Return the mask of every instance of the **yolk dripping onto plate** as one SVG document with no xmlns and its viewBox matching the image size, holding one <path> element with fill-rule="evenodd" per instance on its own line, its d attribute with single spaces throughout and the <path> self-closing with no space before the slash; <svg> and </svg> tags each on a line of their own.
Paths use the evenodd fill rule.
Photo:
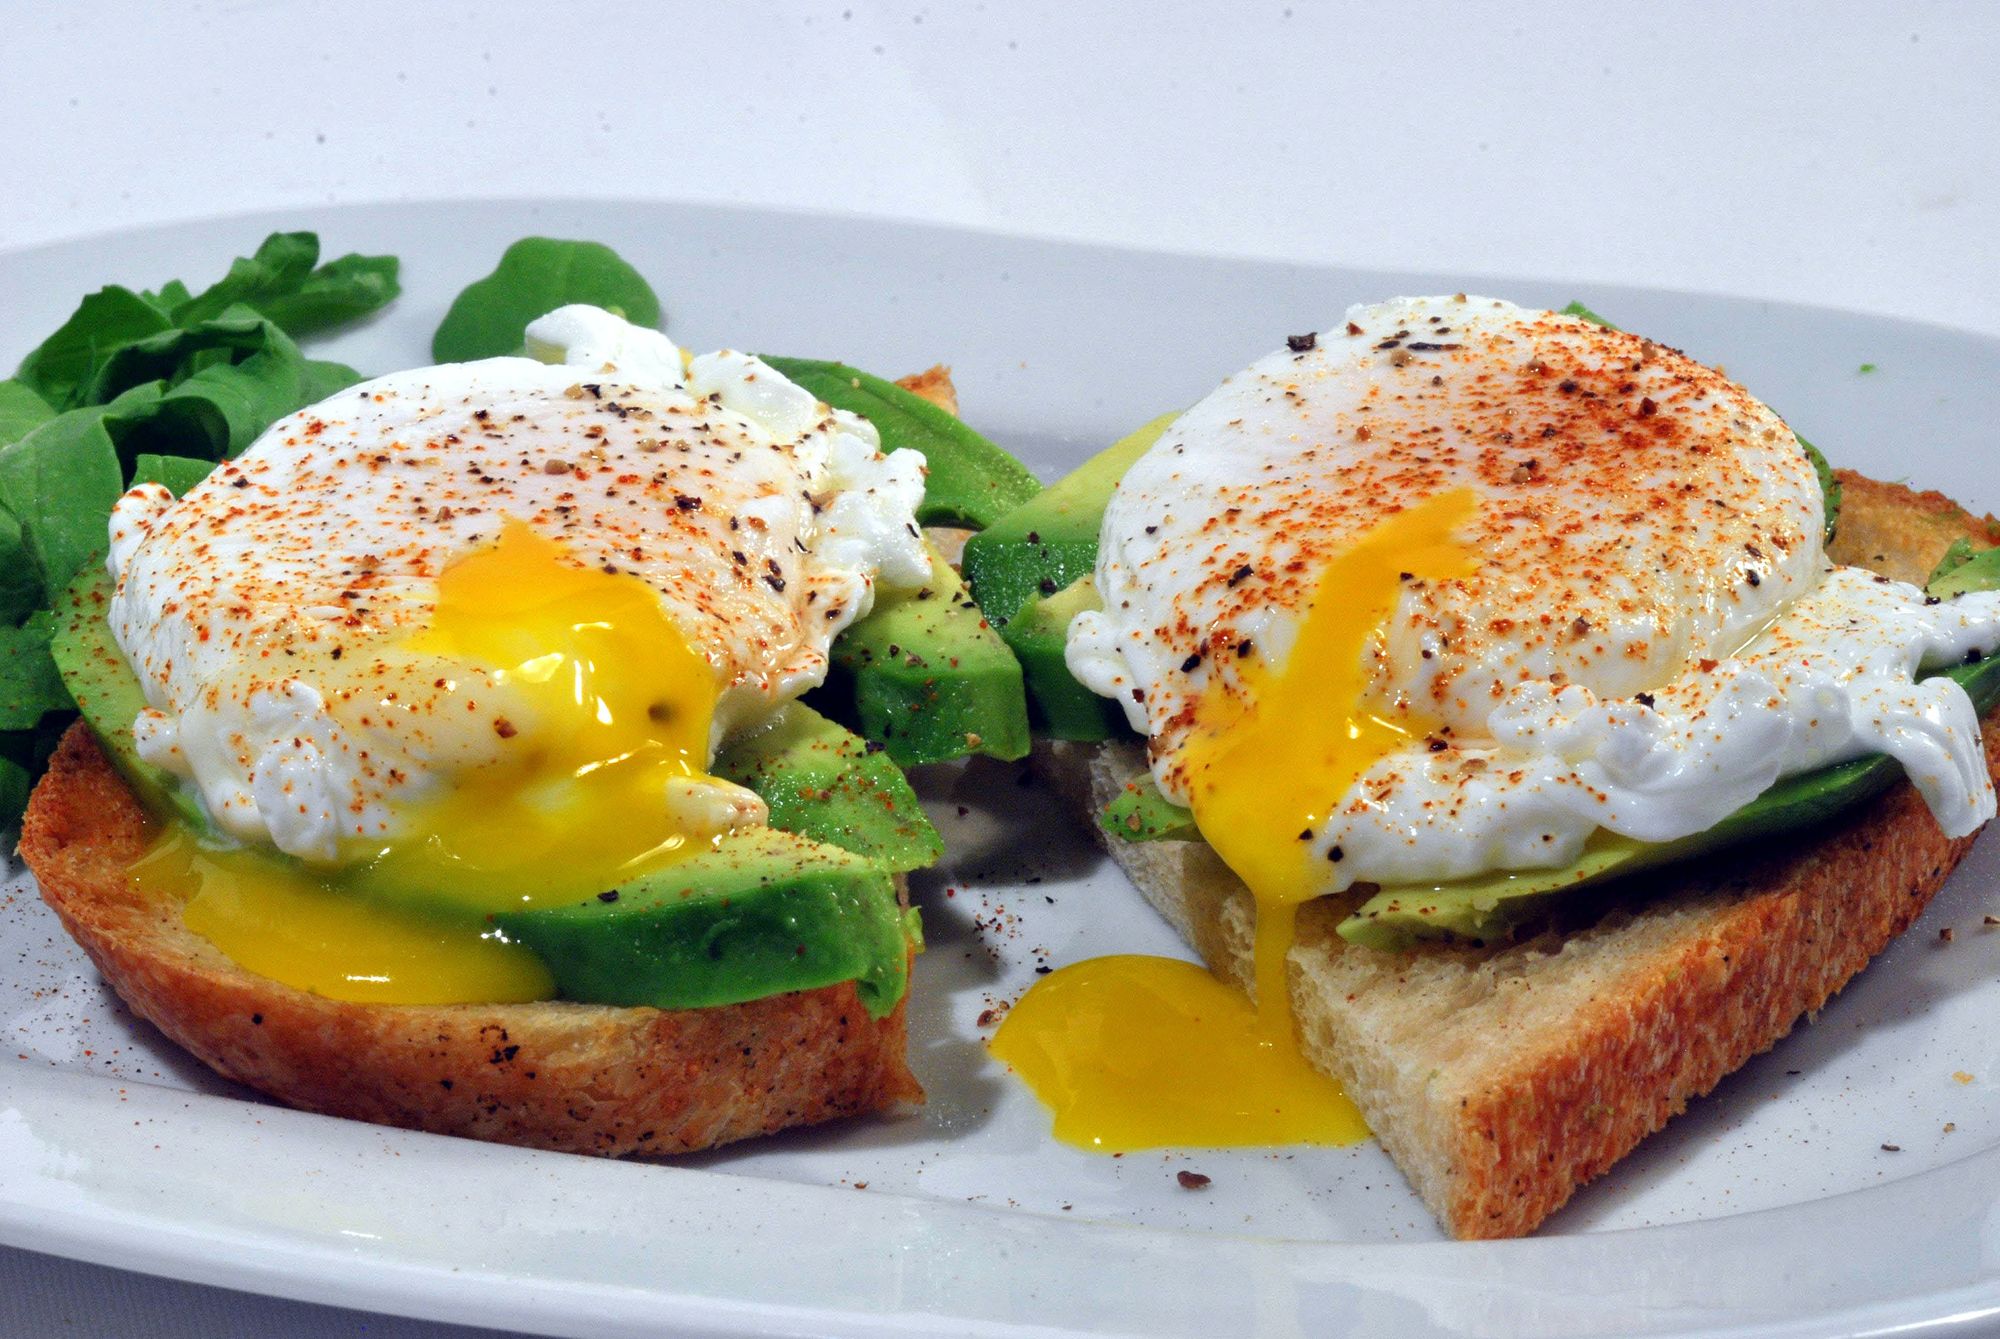
<svg viewBox="0 0 2000 1339">
<path fill-rule="evenodd" d="M 336 998 L 392 1002 L 494 1002 L 547 997 L 552 987 L 546 969 L 522 948 L 501 942 L 485 917 L 497 910 L 578 901 L 707 846 L 726 831 L 725 806 L 701 802 L 703 790 L 718 783 L 703 774 L 718 690 L 713 669 L 666 617 L 656 593 L 637 578 L 578 567 L 555 544 L 517 522 L 495 544 L 456 561 L 440 575 L 433 622 L 407 642 L 409 649 L 491 672 L 509 716 L 478 713 L 477 691 L 453 685 L 443 708 L 500 737 L 497 760 L 460 775 L 447 790 L 411 807 L 398 837 L 326 871 L 259 852 L 202 850 L 183 830 L 173 829 L 133 869 L 133 877 L 187 895 L 186 922 L 237 961 L 281 981 Z"/>
<path fill-rule="evenodd" d="M 1132 956 L 1094 959 L 1060 969 L 1025 993 L 992 1039 L 991 1051 L 1016 1070 L 1055 1114 L 1055 1134 L 1066 1142 L 1105 1152 L 1155 1148 L 1351 1142 L 1368 1133 L 1359 1114 L 1334 1081 L 1310 1067 L 1296 1046 L 1285 967 L 1299 906 L 1319 888 L 1307 843 L 1334 803 L 1377 761 L 1407 744 L 1413 728 L 1366 711 L 1364 651 L 1395 608 L 1401 585 L 1410 576 L 1437 581 L 1470 574 L 1476 560 L 1455 536 L 1477 504 L 1470 490 L 1453 490 L 1384 519 L 1326 566 L 1283 667 L 1273 672 L 1247 661 L 1242 693 L 1228 694 L 1218 682 L 1202 702 L 1208 729 L 1188 746 L 1193 812 L 1205 839 L 1249 888 L 1257 906 L 1253 966 L 1257 1006 L 1200 967 L 1172 959 Z"/>
</svg>

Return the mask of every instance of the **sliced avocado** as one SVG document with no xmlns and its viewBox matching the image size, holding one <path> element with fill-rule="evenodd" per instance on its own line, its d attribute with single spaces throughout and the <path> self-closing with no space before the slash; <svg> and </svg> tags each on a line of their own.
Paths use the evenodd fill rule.
<svg viewBox="0 0 2000 1339">
<path fill-rule="evenodd" d="M 774 824 L 796 824 L 797 832 L 762 827 L 730 835 L 709 852 L 663 867 L 616 890 L 569 906 L 540 907 L 497 917 L 506 932 L 543 958 L 564 997 L 580 1001 L 679 1008 L 740 1001 L 855 979 L 866 1007 L 877 1016 L 893 1007 L 904 989 L 907 948 L 918 928 L 897 903 L 893 874 L 934 861 L 940 841 L 895 767 L 839 727 L 794 703 L 766 730 L 733 744 L 717 758 L 717 772 L 764 795 Z M 105 612 L 112 588 L 109 573 L 92 563 L 65 594 L 52 649 L 64 681 L 112 760 L 148 806 L 179 820 L 208 840 L 219 837 L 192 792 L 176 778 L 136 757 L 130 725 L 146 704 L 135 675 L 111 636 Z M 436 915 L 437 904 L 359 887 L 355 894 L 381 898 L 388 913 Z"/>
<path fill-rule="evenodd" d="M 814 696 L 837 716 L 850 715 L 863 736 L 884 746 L 890 759 L 901 765 L 946 761 L 976 753 L 1008 760 L 1024 757 L 1031 746 L 1021 666 L 972 600 L 957 574 L 933 551 L 932 580 L 923 589 L 882 597 L 868 615 L 848 627 L 833 646 L 833 672 Z"/>
<path fill-rule="evenodd" d="M 850 851 L 896 874 L 931 865 L 942 855 L 942 843 L 900 770 L 880 751 L 805 705 L 794 702 L 779 708 L 767 725 L 726 745 L 716 757 L 712 772 L 758 793 L 767 803 L 771 826 Z"/>
<path fill-rule="evenodd" d="M 1038 595 L 1028 601 L 998 631 L 1021 663 L 1028 695 L 1031 725 L 1037 734 L 1061 740 L 1099 741 L 1130 732 L 1120 705 L 1093 692 L 1072 678 L 1065 660 L 1068 625 L 1078 612 L 1101 608 L 1092 576 L 1085 575 L 1051 596 Z"/>
<path fill-rule="evenodd" d="M 1451 938 L 1478 941 L 1497 939 L 1581 888 L 1712 853 L 1755 839 L 1780 836 L 1817 825 L 1882 793 L 1903 775 L 1900 765 L 1887 755 L 1875 754 L 1783 779 L 1711 829 L 1666 843 L 1641 843 L 1599 832 L 1576 862 L 1559 869 L 1496 873 L 1446 884 L 1381 888 L 1337 927 L 1348 941 L 1376 949 L 1401 950 L 1422 939 Z M 2000 656 L 1939 671 L 1964 686 L 1982 717 L 2000 703 Z"/>
<path fill-rule="evenodd" d="M 897 767 L 850 732 L 798 702 L 782 706 L 764 728 L 729 743 L 715 758 L 714 773 L 757 792 L 767 803 L 773 825 L 874 860 L 896 874 L 932 864 L 942 852 L 941 841 Z M 199 801 L 178 778 L 139 759 L 132 745 L 131 723 L 147 705 L 138 681 L 110 632 L 106 612 L 113 581 L 100 565 L 92 563 L 64 595 L 50 649 L 67 688 L 118 767 L 151 808 L 168 809 L 207 837 L 217 835 Z"/>
<path fill-rule="evenodd" d="M 67 688 L 89 726 L 106 745 L 112 761 L 146 806 L 156 812 L 169 812 L 205 836 L 215 836 L 215 829 L 195 795 L 177 777 L 138 758 L 130 730 L 138 715 L 148 706 L 139 682 L 111 634 L 107 616 L 114 583 L 101 562 L 88 562 L 55 604 L 56 625 L 49 650 Z"/>
<path fill-rule="evenodd" d="M 884 452 L 909 447 L 924 453 L 927 470 L 925 496 L 917 514 L 920 524 L 981 529 L 1038 494 L 1042 485 L 1024 465 L 946 410 L 890 382 L 836 362 L 763 355 L 763 361 L 828 404 L 868 419 L 877 428 Z"/>
<path fill-rule="evenodd" d="M 1401 950 L 1428 938 L 1482 942 L 1500 938 L 1582 889 L 1719 851 L 1753 839 L 1780 836 L 1817 825 L 1882 793 L 1903 775 L 1900 766 L 1887 755 L 1873 754 L 1780 780 L 1748 804 L 1709 829 L 1670 842 L 1643 843 L 1600 830 L 1574 862 L 1560 868 L 1494 872 L 1443 884 L 1383 886 L 1337 927 L 1347 941 L 1374 949 Z M 1100 820 L 1106 831 L 1128 841 L 1202 840 L 1191 812 L 1170 802 L 1143 773 L 1103 810 Z M 1937 671 L 1963 685 L 1981 717 L 2000 706 L 2000 655 Z M 1967 578 L 1963 589 L 2000 589 L 2000 565 L 1982 564 L 1982 574 Z M 1930 593 L 1950 595 L 1942 576 L 1956 570 L 1946 561 Z"/>
<path fill-rule="evenodd" d="M 892 874 L 870 860 L 775 828 L 753 828 L 733 834 L 708 851 L 643 875 L 605 896 L 493 916 L 496 926 L 545 961 L 563 998 L 594 1003 L 679 1009 L 736 1003 L 853 980 L 871 1017 L 886 1014 L 904 994 L 914 923 L 898 904 Z"/>
<path fill-rule="evenodd" d="M 1946 597 L 1969 591 L 1990 590 L 2000 587 L 2000 548 L 1975 549 L 1968 539 L 1962 537 L 1952 542 L 1927 580 L 1925 590 L 1933 596 Z"/>
<path fill-rule="evenodd" d="M 1117 484 L 1134 462 L 1162 435 L 1179 414 L 1168 414 L 1154 420 L 1108 447 L 967 541 L 961 566 L 977 600 L 996 625 L 1003 626 L 1036 594 L 1051 595 L 1094 570 L 1103 515 Z"/>
<path fill-rule="evenodd" d="M 1105 809 L 1099 820 L 1106 831 L 1128 841 L 1177 840 L 1200 841 L 1202 837 L 1190 810 L 1174 804 L 1164 796 L 1150 774 L 1142 773 L 1126 783 L 1120 794 Z"/>
</svg>

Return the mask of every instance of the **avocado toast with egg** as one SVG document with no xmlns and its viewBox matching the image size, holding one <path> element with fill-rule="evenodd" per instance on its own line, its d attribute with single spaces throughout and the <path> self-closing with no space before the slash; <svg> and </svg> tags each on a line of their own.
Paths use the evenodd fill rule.
<svg viewBox="0 0 2000 1339">
<path fill-rule="evenodd" d="M 927 498 L 925 460 L 747 354 L 685 355 L 662 336 L 595 306 L 569 305 L 521 329 L 455 318 L 468 299 L 503 309 L 490 279 L 468 291 L 439 340 L 470 360 L 375 379 L 284 416 L 211 473 L 180 471 L 184 492 L 141 478 L 112 509 L 109 567 L 83 562 L 52 610 L 49 654 L 83 719 L 69 729 L 27 807 L 21 847 L 49 903 L 126 1001 L 218 1071 L 311 1110 L 448 1133 L 605 1155 L 686 1150 L 922 1098 L 903 1058 L 908 963 L 920 940 L 901 882 L 941 849 L 897 762 L 1026 750 L 1019 673 L 919 528 L 933 519 L 965 524 L 1020 498 L 1019 468 L 991 446 L 950 470 L 955 496 Z M 865 741 L 799 698 L 870 728 L 893 701 L 897 728 Z M 881 620 L 891 625 L 896 664 L 861 653 Z M 890 385 L 879 394 L 888 421 L 926 401 Z M 510 250 L 495 278 L 535 262 L 540 240 Z"/>
<path fill-rule="evenodd" d="M 1917 915 L 1993 813 L 1994 732 L 1979 721 L 2000 694 L 1993 526 L 1937 496 L 1832 473 L 1774 414 L 1708 367 L 1586 319 L 1457 296 L 1356 307 L 1336 329 L 1295 338 L 1186 415 L 1118 445 L 967 546 L 975 589 L 1029 668 L 1046 767 L 1137 885 L 1215 972 L 1257 999 L 1245 1044 L 1290 1048 L 1338 1083 L 1314 1100 L 1352 1102 L 1453 1236 L 1500 1237 L 1530 1232 L 1576 1190 L 1826 1000 Z M 1088 962 L 1059 970 L 1021 1001 L 994 1044 L 1061 1111 L 1103 1102 L 1087 1083 L 1051 1084 L 1046 1075 L 1089 1075 L 1036 998 L 1054 989 L 1072 1014 L 1117 1020 L 1090 988 L 1111 973 Z M 1248 1139 L 1151 1138 L 1180 1147 Z"/>
</svg>

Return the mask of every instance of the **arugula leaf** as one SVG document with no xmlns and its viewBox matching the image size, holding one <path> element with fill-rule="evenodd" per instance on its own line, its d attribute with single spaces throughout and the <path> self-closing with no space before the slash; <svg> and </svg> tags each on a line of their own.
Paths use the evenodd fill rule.
<svg viewBox="0 0 2000 1339">
<path fill-rule="evenodd" d="M 17 826 L 24 812 L 32 786 L 32 778 L 26 768 L 11 758 L 0 757 L 0 829 L 11 829 Z"/>
<path fill-rule="evenodd" d="M 65 710 L 44 718 L 40 726 L 32 730 L 0 731 L 0 828 L 12 828 L 17 824 L 25 807 L 35 778 L 42 772 L 75 715 Z"/>
<path fill-rule="evenodd" d="M 350 366 L 335 361 L 307 359 L 305 363 L 301 387 L 302 400 L 299 408 L 324 400 L 339 391 L 360 383 L 364 378 L 360 372 Z"/>
<path fill-rule="evenodd" d="M 122 408 L 114 405 L 74 410 L 48 422 L 0 451 L 0 503 L 19 524 L 25 557 L 44 594 L 61 591 L 89 557 L 104 547 L 106 518 L 123 489 L 123 474 L 106 419 Z"/>
<path fill-rule="evenodd" d="M 295 338 L 329 329 L 370 314 L 389 304 L 400 292 L 398 259 L 393 256 L 367 256 L 350 253 L 314 270 L 293 292 L 251 304 Z"/>
<path fill-rule="evenodd" d="M 128 346 L 227 317 L 234 308 L 246 307 L 289 335 L 319 331 L 377 310 L 400 293 L 395 257 L 351 254 L 315 269 L 320 244 L 315 233 L 272 233 L 252 256 L 236 259 L 223 279 L 196 295 L 177 279 L 145 294 L 114 285 L 87 296 L 66 323 L 23 361 L 16 380 L 58 412 L 101 402 L 119 389 L 166 373 L 135 374 L 130 368 L 108 375 L 106 369 Z M 182 380 L 221 359 L 205 351 L 191 356 L 176 372 Z M 7 401 L 0 398 L 0 441 L 4 441 Z M 100 385 L 107 376 L 116 384 L 107 394 Z"/>
<path fill-rule="evenodd" d="M 131 484 L 158 483 L 164 485 L 176 497 L 181 496 L 205 479 L 215 469 L 215 463 L 206 459 L 175 455 L 142 454 L 137 456 Z"/>
<path fill-rule="evenodd" d="M 274 325 L 248 306 L 236 305 L 217 315 L 127 343 L 100 363 L 85 391 L 86 404 L 105 404 L 139 383 L 164 380 L 174 385 L 199 372 L 221 366 L 230 366 L 275 346 L 296 355 L 296 345 Z"/>
<path fill-rule="evenodd" d="M 111 285 L 86 297 L 65 324 L 26 357 L 15 377 L 58 411 L 88 403 L 81 395 L 104 360 L 127 344 L 173 328 L 167 312 L 151 300 L 126 288 Z"/>
<path fill-rule="evenodd" d="M 56 415 L 56 410 L 31 387 L 18 379 L 0 380 L 0 446 L 10 443 Z"/>
<path fill-rule="evenodd" d="M 200 294 L 173 305 L 169 314 L 176 325 L 189 326 L 216 318 L 233 305 L 244 304 L 262 310 L 265 304 L 297 291 L 312 272 L 320 249 L 317 235 L 309 232 L 273 233 L 265 239 L 251 256 L 234 259 L 225 277 Z"/>
<path fill-rule="evenodd" d="M 644 277 L 608 247 L 594 242 L 528 237 L 508 246 L 493 273 L 467 286 L 453 302 L 433 339 L 432 355 L 439 362 L 466 361 L 521 352 L 528 323 L 564 305 L 582 303 L 605 307 L 637 325 L 657 327 L 662 319 L 659 301 Z"/>
<path fill-rule="evenodd" d="M 170 313 L 191 299 L 191 292 L 182 280 L 174 279 L 167 281 L 158 291 L 146 291 L 141 295 L 155 305 Z"/>
<path fill-rule="evenodd" d="M 236 259 L 225 277 L 198 296 L 183 299 L 170 310 L 175 324 L 188 326 L 216 318 L 235 305 L 247 305 L 294 337 L 338 325 L 380 309 L 400 293 L 396 257 L 349 254 L 315 269 L 320 247 L 317 234 L 306 232 L 270 234 L 251 257 Z"/>
<path fill-rule="evenodd" d="M 907 447 L 924 453 L 927 469 L 925 496 L 916 516 L 921 524 L 984 528 L 1041 491 L 1041 483 L 1020 462 L 946 410 L 890 382 L 836 362 L 760 355 L 763 361 L 828 404 L 866 417 L 878 430 L 884 452 Z"/>
<path fill-rule="evenodd" d="M 73 705 L 49 652 L 54 614 L 44 609 L 19 628 L 0 628 L 0 731 L 28 730 L 36 726 L 47 712 L 66 710 Z"/>
<path fill-rule="evenodd" d="M 29 558 L 20 521 L 0 506 L 0 625 L 11 626 L 18 623 L 33 610 L 46 602 L 44 588 Z"/>
<path fill-rule="evenodd" d="M 275 420 L 331 393 L 353 371 L 338 364 L 311 364 L 278 325 L 239 305 L 216 318 L 130 344 L 104 363 L 90 389 L 95 402 L 156 380 L 166 387 L 152 421 L 146 425 L 138 444 L 164 443 L 164 454 L 204 456 L 212 460 L 239 453 Z M 135 455 L 130 442 L 121 442 L 126 460 Z"/>
<path fill-rule="evenodd" d="M 63 326 L 26 358 L 16 379 L 0 381 L 0 827 L 14 822 L 71 715 L 68 695 L 48 675 L 49 602 L 105 544 L 108 515 L 132 471 L 133 482 L 161 482 L 179 494 L 201 480 L 220 457 L 240 451 L 275 420 L 360 380 L 359 373 L 340 363 L 305 358 L 292 337 L 371 313 L 398 294 L 396 259 L 350 255 L 314 269 L 319 243 L 311 233 L 274 234 L 200 295 L 173 279 L 149 293 L 112 286 L 87 296 Z"/>
</svg>

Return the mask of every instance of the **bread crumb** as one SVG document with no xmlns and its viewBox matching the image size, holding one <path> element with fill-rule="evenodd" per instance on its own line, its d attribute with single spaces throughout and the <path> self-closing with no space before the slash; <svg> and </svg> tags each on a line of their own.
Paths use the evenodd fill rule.
<svg viewBox="0 0 2000 1339">
<path fill-rule="evenodd" d="M 1964 1071 L 1956 1071 L 1952 1074 L 1952 1078 L 1961 1085 L 1970 1085 L 1974 1080 L 1974 1075 Z"/>
</svg>

